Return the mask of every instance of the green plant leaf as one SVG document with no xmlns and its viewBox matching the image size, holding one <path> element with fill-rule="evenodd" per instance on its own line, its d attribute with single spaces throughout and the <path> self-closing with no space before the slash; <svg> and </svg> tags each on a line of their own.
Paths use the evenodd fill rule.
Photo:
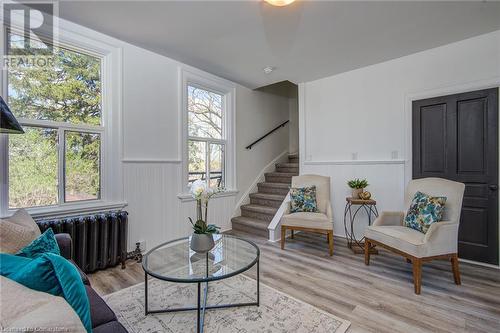
<svg viewBox="0 0 500 333">
<path fill-rule="evenodd" d="M 357 179 L 349 180 L 347 183 L 348 186 L 353 189 L 359 189 L 366 188 L 369 184 L 366 179 L 362 179 L 355 178 Z"/>
</svg>

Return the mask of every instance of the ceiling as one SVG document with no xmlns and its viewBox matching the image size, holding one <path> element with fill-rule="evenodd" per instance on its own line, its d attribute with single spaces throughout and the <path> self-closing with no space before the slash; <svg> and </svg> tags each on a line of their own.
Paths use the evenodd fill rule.
<svg viewBox="0 0 500 333">
<path fill-rule="evenodd" d="M 253 88 L 285 80 L 296 83 L 309 81 L 410 54 L 500 29 L 500 2 L 436 2 L 432 1 L 410 2 L 377 2 L 299 1 L 287 7 L 273 7 L 259 0 L 243 1 L 61 1 L 59 9 L 61 17 L 128 42 Z M 264 74 L 262 69 L 268 66 L 277 68 L 270 74 Z"/>
</svg>

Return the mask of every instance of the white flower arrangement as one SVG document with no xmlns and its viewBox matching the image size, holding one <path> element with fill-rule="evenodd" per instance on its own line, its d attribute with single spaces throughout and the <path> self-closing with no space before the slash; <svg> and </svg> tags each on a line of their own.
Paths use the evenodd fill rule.
<svg viewBox="0 0 500 333">
<path fill-rule="evenodd" d="M 195 200 L 201 200 L 207 202 L 212 198 L 215 194 L 220 193 L 225 191 L 225 189 L 221 187 L 215 188 L 210 188 L 205 181 L 201 180 L 198 179 L 191 184 L 190 189 L 190 193 Z"/>
<path fill-rule="evenodd" d="M 190 192 L 193 198 L 197 200 L 202 199 L 208 189 L 207 183 L 203 181 L 198 179 L 191 184 L 190 188 Z"/>
<path fill-rule="evenodd" d="M 190 189 L 190 193 L 196 201 L 197 213 L 197 217 L 196 222 L 193 222 L 191 218 L 188 218 L 193 226 L 195 233 L 217 233 L 217 231 L 220 228 L 214 225 L 207 225 L 208 209 L 208 202 L 215 194 L 220 193 L 225 191 L 225 189 L 221 187 L 215 188 L 210 188 L 206 182 L 202 180 L 196 180 L 191 184 Z M 205 216 L 203 217 L 202 207 L 206 208 L 205 209 Z"/>
</svg>

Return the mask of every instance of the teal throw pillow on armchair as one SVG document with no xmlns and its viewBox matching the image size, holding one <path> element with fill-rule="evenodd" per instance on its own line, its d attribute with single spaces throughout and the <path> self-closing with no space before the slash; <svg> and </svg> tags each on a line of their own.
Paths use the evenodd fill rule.
<svg viewBox="0 0 500 333">
<path fill-rule="evenodd" d="M 316 193 L 316 186 L 313 185 L 309 187 L 291 188 L 290 191 L 290 213 L 303 212 L 318 212 L 317 206 Z"/>
<path fill-rule="evenodd" d="M 417 191 L 414 196 L 404 221 L 405 226 L 421 232 L 425 234 L 433 223 L 441 222 L 447 197 L 433 197 L 421 192 Z"/>
</svg>

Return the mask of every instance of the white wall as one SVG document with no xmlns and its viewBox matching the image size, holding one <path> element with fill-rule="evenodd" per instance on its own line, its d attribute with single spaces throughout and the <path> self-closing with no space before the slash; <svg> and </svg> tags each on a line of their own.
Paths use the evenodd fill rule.
<svg viewBox="0 0 500 333">
<path fill-rule="evenodd" d="M 239 200 L 246 190 L 251 186 L 263 168 L 276 157 L 288 149 L 289 129 L 285 126 L 255 145 L 249 151 L 245 147 L 281 123 L 287 120 L 289 115 L 288 110 L 288 98 L 264 92 L 250 90 L 240 86 L 236 92 L 236 102 L 237 106 L 236 123 L 236 137 L 237 181 L 239 192 L 237 198 Z"/>
<path fill-rule="evenodd" d="M 289 99 L 289 120 L 290 120 L 288 128 L 289 128 L 289 152 L 293 154 L 299 152 L 299 125 L 298 94 L 298 90 L 295 90 L 291 95 Z"/>
<path fill-rule="evenodd" d="M 124 45 L 123 50 L 123 124 L 124 134 L 123 147 L 125 159 L 129 158 L 140 159 L 171 159 L 175 160 L 179 159 L 180 153 L 177 145 L 180 134 L 178 127 L 179 122 L 178 115 L 178 92 L 179 86 L 178 73 L 179 63 L 165 57 L 131 45 Z"/>
<path fill-rule="evenodd" d="M 411 131 L 410 115 L 411 111 L 411 100 L 484 88 L 500 85 L 500 31 L 491 33 L 393 60 L 318 80 L 299 84 L 300 141 L 301 173 L 315 173 L 329 175 L 332 179 L 332 202 L 334 210 L 334 232 L 338 235 L 344 235 L 343 212 L 346 197 L 350 191 L 345 183 L 349 178 L 366 177 L 371 185 L 368 189 L 378 202 L 379 211 L 402 209 L 404 186 L 411 177 L 411 149 L 410 145 Z M 357 161 L 352 161 L 353 153 L 357 153 Z M 358 234 L 363 229 L 359 223 Z"/>
<path fill-rule="evenodd" d="M 124 168 L 124 199 L 127 203 L 130 221 L 129 246 L 139 240 L 145 240 L 148 248 L 167 240 L 187 235 L 191 231 L 187 218 L 194 215 L 194 202 L 180 202 L 177 196 L 181 187 L 182 172 L 180 160 L 180 137 L 178 99 L 180 85 L 178 79 L 179 69 L 184 65 L 170 59 L 128 44 L 123 50 L 124 91 L 123 98 Z M 214 199 L 210 202 L 209 215 L 209 222 L 218 224 L 224 231 L 231 228 L 230 220 L 237 201 L 265 166 L 278 155 L 288 148 L 288 132 L 286 128 L 258 144 L 252 150 L 246 150 L 245 146 L 273 127 L 288 118 L 288 99 L 262 92 L 254 91 L 236 84 L 235 130 L 236 138 L 236 186 L 239 191 L 236 195 Z"/>
</svg>

